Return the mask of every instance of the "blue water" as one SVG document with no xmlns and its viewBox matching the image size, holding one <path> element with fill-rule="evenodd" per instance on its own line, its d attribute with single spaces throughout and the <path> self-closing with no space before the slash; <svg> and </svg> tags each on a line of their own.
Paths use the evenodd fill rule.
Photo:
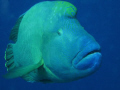
<svg viewBox="0 0 120 90">
<path fill-rule="evenodd" d="M 16 21 L 19 16 L 20 15 L 30 8 L 31 6 L 40 1 L 41 0 L 0 0 L 0 90 L 49 90 L 98 90 L 120 90 L 120 1 L 118 0 L 67 0 L 65 1 L 70 1 L 72 3 L 78 8 L 78 12 L 77 17 L 83 27 L 92 35 L 93 35 L 98 42 L 101 46 L 102 50 L 101 51 L 103 56 L 102 59 L 102 64 L 100 68 L 97 72 L 92 75 L 74 82 L 66 83 L 43 84 L 41 83 L 29 83 L 20 78 L 9 80 L 3 79 L 2 75 L 6 73 L 6 69 L 4 66 L 5 61 L 4 58 L 4 53 L 7 45 L 9 41 L 9 37 L 11 29 L 14 25 Z"/>
</svg>

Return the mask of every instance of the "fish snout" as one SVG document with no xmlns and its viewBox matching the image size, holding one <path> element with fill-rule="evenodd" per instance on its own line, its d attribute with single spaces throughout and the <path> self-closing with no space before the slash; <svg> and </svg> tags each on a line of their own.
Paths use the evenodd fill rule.
<svg viewBox="0 0 120 90">
<path fill-rule="evenodd" d="M 86 46 L 87 47 L 85 47 L 76 54 L 72 62 L 73 67 L 79 70 L 81 70 L 92 69 L 93 71 L 98 70 L 96 69 L 100 66 L 101 62 L 101 56 L 102 56 L 100 52 L 100 46 L 97 42 L 93 41 L 89 42 Z"/>
</svg>

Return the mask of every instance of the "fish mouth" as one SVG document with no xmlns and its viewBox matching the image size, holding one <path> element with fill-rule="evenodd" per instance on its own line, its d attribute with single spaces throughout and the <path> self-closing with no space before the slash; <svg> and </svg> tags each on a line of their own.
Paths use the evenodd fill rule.
<svg viewBox="0 0 120 90">
<path fill-rule="evenodd" d="M 102 56 L 100 52 L 100 48 L 99 44 L 95 44 L 97 43 L 93 44 L 92 44 L 86 47 L 81 51 L 78 52 L 73 59 L 72 62 L 73 67 L 79 70 L 82 70 L 91 69 L 95 70 L 100 66 L 101 62 L 101 56 Z"/>
<path fill-rule="evenodd" d="M 100 52 L 102 50 L 94 50 L 90 52 L 89 52 L 84 56 L 82 57 L 84 58 L 88 56 L 89 55 Z"/>
</svg>

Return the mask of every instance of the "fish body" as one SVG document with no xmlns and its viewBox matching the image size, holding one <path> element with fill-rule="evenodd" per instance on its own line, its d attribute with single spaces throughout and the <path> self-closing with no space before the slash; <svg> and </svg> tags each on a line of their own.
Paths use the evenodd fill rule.
<svg viewBox="0 0 120 90">
<path fill-rule="evenodd" d="M 7 67 L 8 73 L 3 76 L 6 78 L 14 78 L 21 77 L 27 81 L 30 82 L 46 82 L 44 83 L 53 82 L 68 82 L 76 80 L 82 78 L 91 74 L 95 72 L 99 67 L 101 63 L 101 59 L 100 46 L 92 36 L 86 32 L 79 22 L 76 18 L 77 8 L 72 4 L 68 2 L 62 1 L 45 1 L 36 4 L 23 14 L 21 15 L 13 28 L 11 32 L 10 39 L 14 41 L 16 43 L 12 43 L 8 44 L 5 55 L 6 62 L 5 66 Z"/>
</svg>

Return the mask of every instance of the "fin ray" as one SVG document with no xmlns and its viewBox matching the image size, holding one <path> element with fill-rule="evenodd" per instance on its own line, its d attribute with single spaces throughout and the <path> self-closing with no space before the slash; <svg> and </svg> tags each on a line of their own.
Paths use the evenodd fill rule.
<svg viewBox="0 0 120 90">
<path fill-rule="evenodd" d="M 25 14 L 22 14 L 17 21 L 14 27 L 12 28 L 11 33 L 9 39 L 14 41 L 15 43 L 17 40 L 17 38 L 19 30 L 19 26 L 21 22 L 24 15 Z"/>
<path fill-rule="evenodd" d="M 13 49 L 13 45 L 15 44 L 9 43 L 7 46 L 7 48 L 5 52 L 5 57 L 4 57 L 6 61 L 5 66 L 7 68 L 7 72 L 8 71 L 14 68 L 15 67 L 14 62 Z M 13 66 L 14 66 L 14 67 L 13 68 Z"/>
<path fill-rule="evenodd" d="M 26 66 L 22 67 L 20 67 L 13 69 L 9 71 L 7 71 L 9 72 L 2 77 L 9 79 L 20 77 L 21 77 L 26 74 L 27 74 L 35 69 L 36 69 L 42 65 L 43 64 L 43 60 L 39 60 L 41 61 L 36 64 Z"/>
</svg>

